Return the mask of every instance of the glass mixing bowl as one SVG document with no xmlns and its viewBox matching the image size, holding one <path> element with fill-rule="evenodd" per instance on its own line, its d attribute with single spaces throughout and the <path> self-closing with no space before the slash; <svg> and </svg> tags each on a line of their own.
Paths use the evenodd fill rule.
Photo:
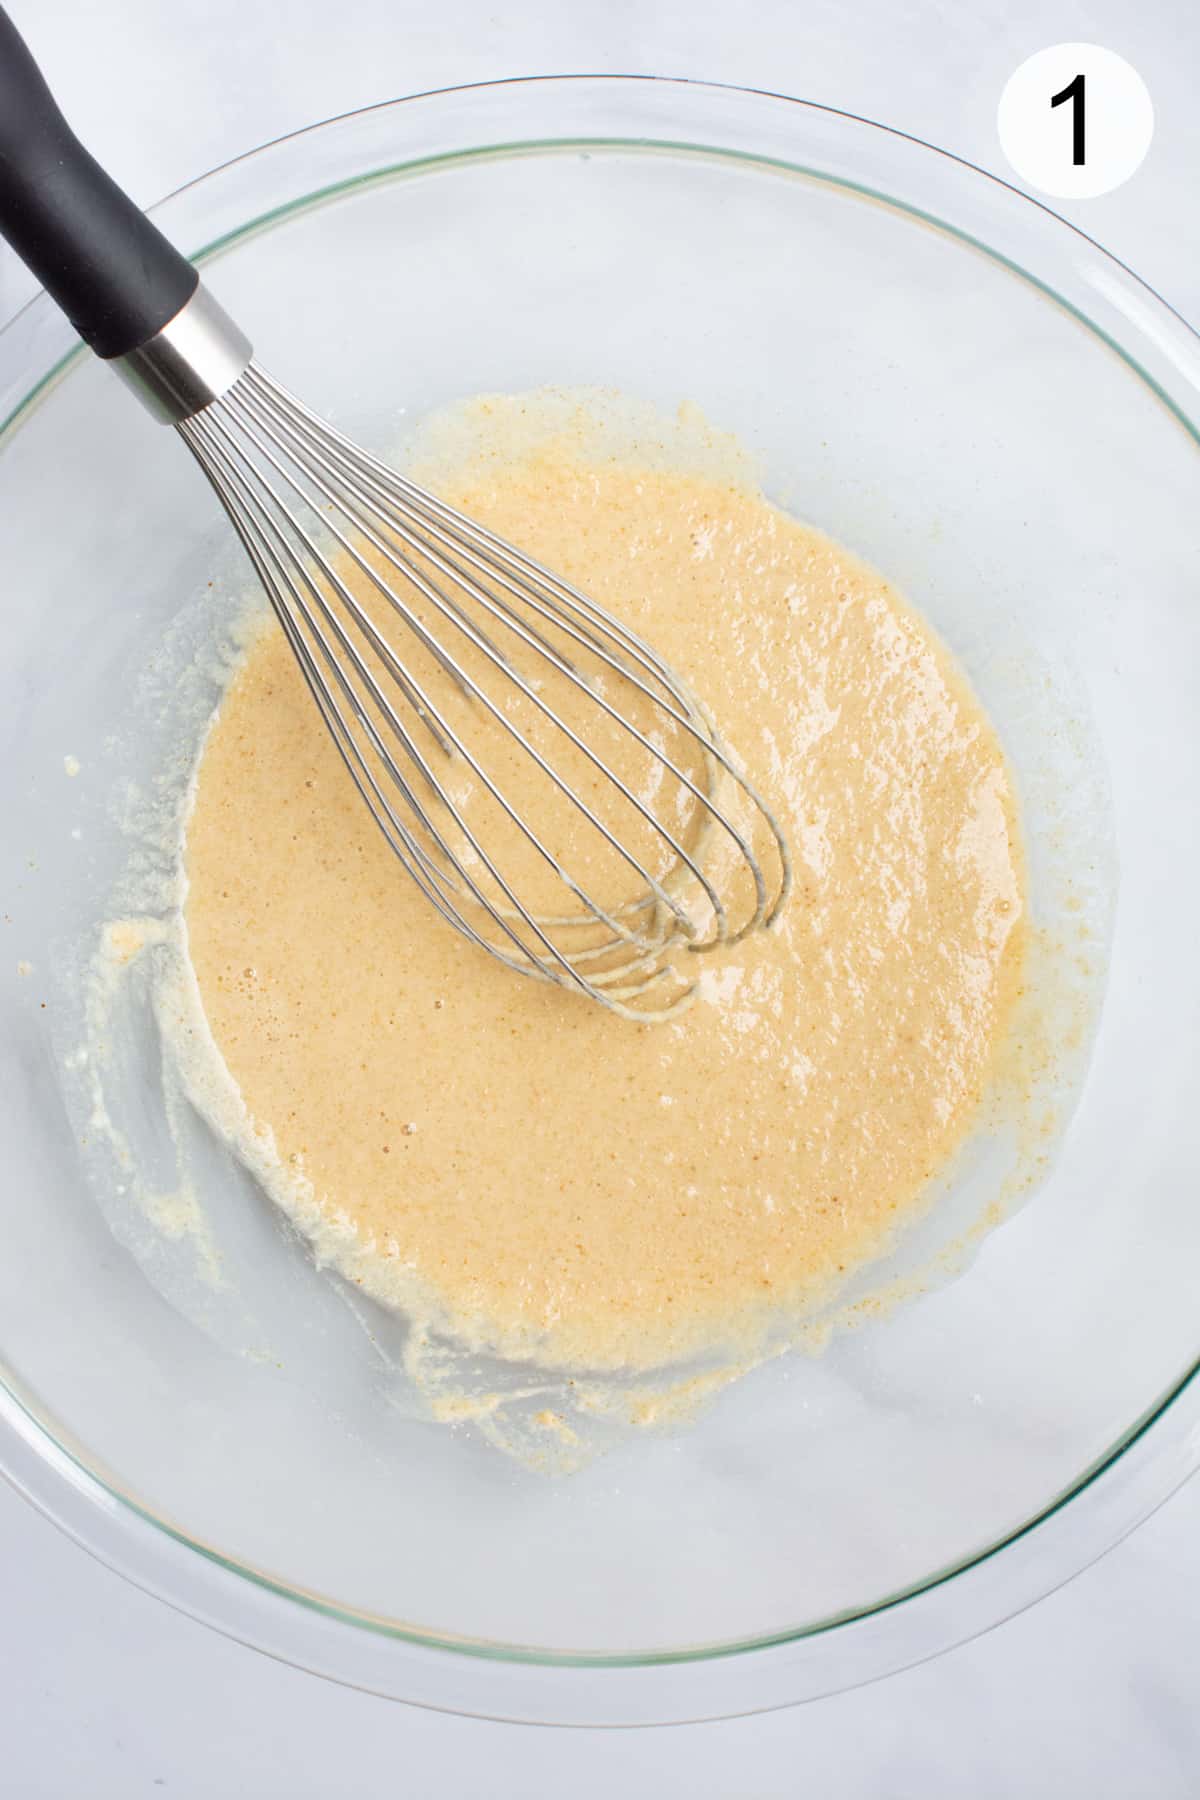
<svg viewBox="0 0 1200 1800">
<path fill-rule="evenodd" d="M 176 614 L 203 586 L 229 535 L 189 459 L 37 299 L 0 338 L 0 556 L 9 597 L 0 672 L 5 808 L 2 1099 L 8 1172 L 1 1200 L 2 1463 L 11 1479 L 75 1538 L 137 1582 L 240 1639 L 335 1678 L 425 1704 L 530 1720 L 636 1723 L 747 1711 L 820 1695 L 932 1654 L 1024 1606 L 1095 1557 L 1167 1494 L 1197 1460 L 1200 1112 L 1193 1097 L 1200 954 L 1194 920 L 1200 625 L 1195 593 L 1200 348 L 1171 310 L 1090 241 L 1000 183 L 913 140 L 842 114 L 761 94 L 656 80 L 575 78 L 506 83 L 427 96 L 331 121 L 242 158 L 172 197 L 156 213 L 285 382 L 366 435 L 476 390 L 607 383 L 668 408 L 692 400 L 757 454 L 770 492 L 879 565 L 946 633 L 1013 740 L 988 649 L 999 642 L 1072 673 L 1078 704 L 1061 733 L 1083 735 L 1120 856 L 1121 886 L 1101 1019 L 1080 1104 L 1037 1197 L 985 1241 L 966 1273 L 878 1324 L 756 1371 L 685 1432 L 631 1442 L 562 1482 L 532 1476 L 468 1434 L 400 1418 L 372 1393 L 309 1377 L 339 1353 L 314 1312 L 309 1369 L 238 1355 L 163 1298 L 145 1262 L 112 1235 L 81 1171 L 87 1149 L 63 1104 L 55 1021 L 64 949 L 97 921 L 124 851 L 114 818 L 166 749 L 149 726 L 131 773 L 126 728 Z M 304 1260 L 267 1231 L 261 1255 Z"/>
</svg>

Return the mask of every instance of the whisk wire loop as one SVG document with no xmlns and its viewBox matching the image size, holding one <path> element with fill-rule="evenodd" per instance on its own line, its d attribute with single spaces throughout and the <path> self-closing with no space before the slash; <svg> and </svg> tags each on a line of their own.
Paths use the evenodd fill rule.
<svg viewBox="0 0 1200 1800">
<path fill-rule="evenodd" d="M 791 885 L 787 845 L 768 807 L 742 774 L 684 682 L 635 632 L 563 578 L 351 442 L 250 361 L 241 377 L 211 404 L 176 424 L 241 537 L 344 766 L 403 868 L 447 923 L 513 970 L 575 990 L 640 1023 L 675 1016 L 695 991 L 682 953 L 731 942 L 776 918 Z"/>
</svg>

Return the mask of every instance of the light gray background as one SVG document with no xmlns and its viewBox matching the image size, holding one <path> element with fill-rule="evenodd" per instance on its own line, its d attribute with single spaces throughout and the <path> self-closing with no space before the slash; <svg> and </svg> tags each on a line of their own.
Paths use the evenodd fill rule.
<svg viewBox="0 0 1200 1800">
<path fill-rule="evenodd" d="M 133 1589 L 86 1557 L 0 1484 L 0 1793 L 14 1800 L 133 1800 L 167 1794 L 178 1800 L 314 1800 L 412 1795 L 452 1800 L 689 1796 L 699 1800 L 973 1795 L 973 1800 L 1185 1800 L 1200 1794 L 1200 1482 L 1194 1482 L 1097 1567 L 1033 1610 L 973 1645 L 866 1690 L 762 1719 L 654 1732 L 584 1733 L 501 1726 L 427 1714 L 333 1687 L 228 1643 Z M 1004 80 L 1032 51 L 1062 40 L 1096 41 L 1129 57 L 1150 85 L 1159 125 L 1143 171 L 1118 194 L 1062 208 L 1200 325 L 1200 11 L 1184 0 L 651 0 L 160 0 L 8 0 L 83 138 L 144 203 L 232 155 L 323 116 L 424 88 L 508 75 L 586 70 L 677 74 L 769 87 L 867 114 L 926 137 L 1003 174 L 994 114 Z M 25 274 L 0 247 L 0 322 L 30 291 Z"/>
</svg>

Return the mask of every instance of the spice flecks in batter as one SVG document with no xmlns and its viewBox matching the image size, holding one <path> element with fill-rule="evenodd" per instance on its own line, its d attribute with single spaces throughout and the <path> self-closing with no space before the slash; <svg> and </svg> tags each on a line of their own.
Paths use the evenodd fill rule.
<svg viewBox="0 0 1200 1800">
<path fill-rule="evenodd" d="M 639 1027 L 509 973 L 447 929 L 405 876 L 347 780 L 279 632 L 252 643 L 206 744 L 188 837 L 189 945 L 211 1029 L 252 1115 L 272 1131 L 282 1163 L 301 1168 L 323 1214 L 354 1234 L 356 1279 L 384 1300 L 419 1288 L 467 1341 L 569 1367 L 642 1369 L 746 1336 L 774 1311 L 805 1308 L 876 1252 L 953 1154 L 972 1122 L 1020 980 L 1023 881 L 1010 776 L 994 731 L 934 636 L 873 571 L 745 486 L 674 469 L 586 461 L 555 449 L 458 473 L 448 497 L 595 595 L 656 646 L 712 707 L 722 731 L 778 812 L 797 858 L 797 887 L 777 930 L 704 962 L 698 1003 L 677 1022 Z"/>
</svg>

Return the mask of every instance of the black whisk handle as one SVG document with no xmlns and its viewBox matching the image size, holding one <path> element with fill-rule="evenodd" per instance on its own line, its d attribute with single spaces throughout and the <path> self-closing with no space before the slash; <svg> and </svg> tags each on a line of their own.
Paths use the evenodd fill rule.
<svg viewBox="0 0 1200 1800">
<path fill-rule="evenodd" d="M 7 13 L 0 6 L 0 232 L 60 306 L 85 342 L 102 358 L 121 357 L 147 343 L 183 308 L 198 286 L 198 273 L 97 163 L 71 131 L 30 52 Z"/>
</svg>

